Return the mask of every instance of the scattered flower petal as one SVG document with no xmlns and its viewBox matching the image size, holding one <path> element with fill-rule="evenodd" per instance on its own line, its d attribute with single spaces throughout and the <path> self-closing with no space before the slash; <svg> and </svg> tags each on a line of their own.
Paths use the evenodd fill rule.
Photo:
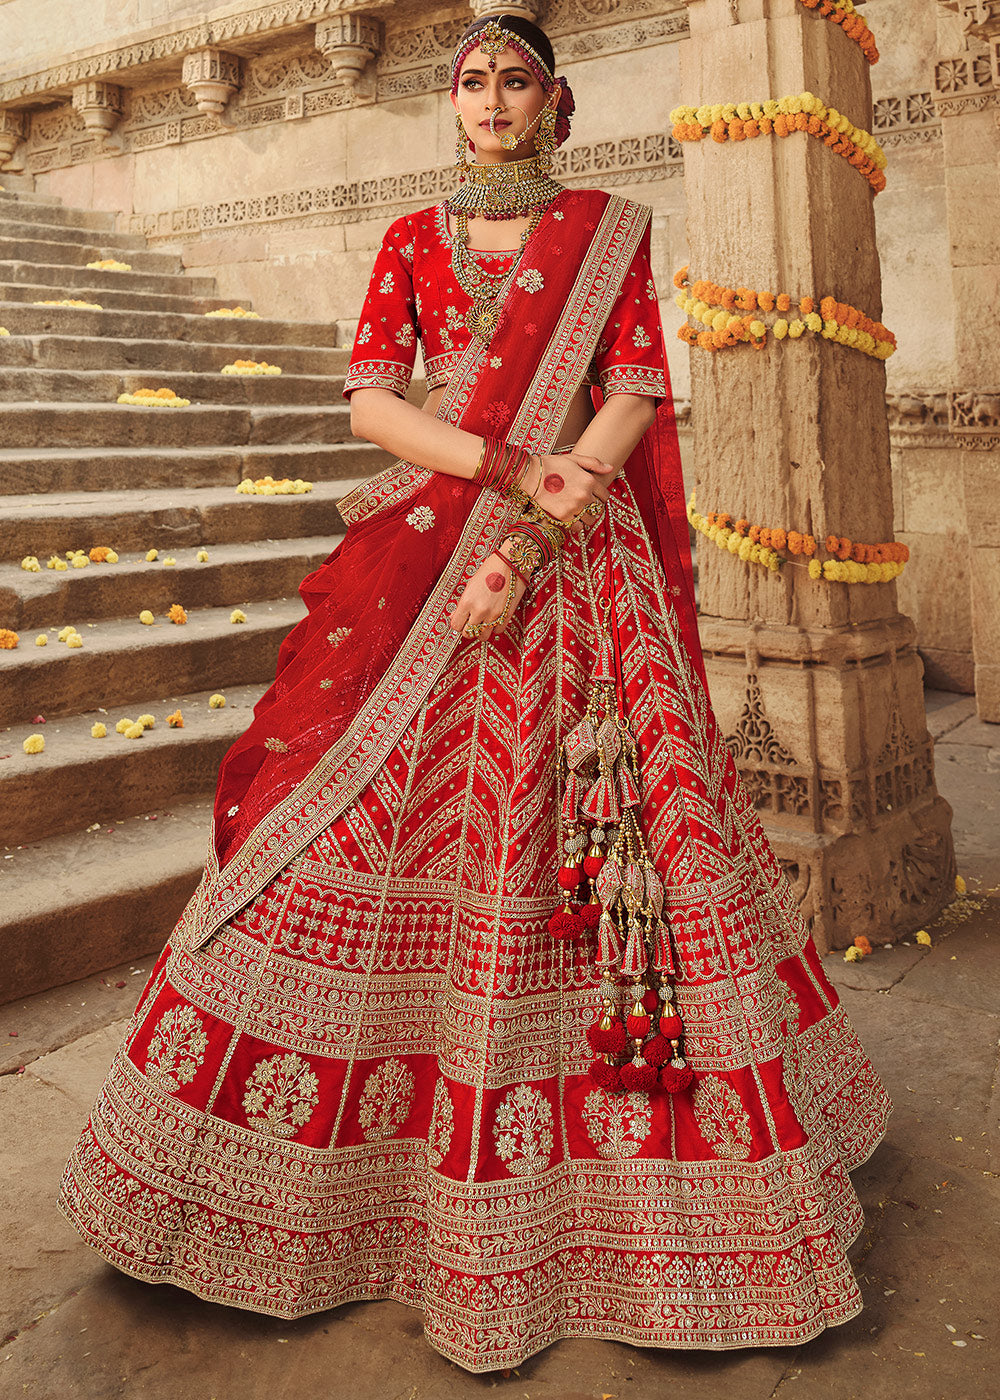
<svg viewBox="0 0 1000 1400">
<path fill-rule="evenodd" d="M 125 738 L 136 739 L 143 737 L 146 728 L 140 723 L 136 722 L 124 731 Z"/>
<path fill-rule="evenodd" d="M 29 555 L 22 559 L 20 567 L 25 571 L 34 572 L 39 572 L 41 567 L 37 557 Z"/>
<path fill-rule="evenodd" d="M 185 609 L 179 603 L 175 603 L 170 608 L 167 615 L 170 621 L 177 625 L 182 625 L 186 623 L 188 619 L 188 615 Z"/>
<path fill-rule="evenodd" d="M 148 626 L 153 624 L 155 620 L 154 614 L 149 609 L 143 609 L 139 615 L 139 621 L 144 625 Z"/>
<path fill-rule="evenodd" d="M 150 729 L 155 726 L 155 717 L 152 715 L 147 713 L 139 716 L 136 722 L 144 727 L 142 728 Z"/>
<path fill-rule="evenodd" d="M 209 700 L 209 707 L 213 709 L 225 708 L 226 702 L 224 695 L 217 693 L 211 696 Z"/>
<path fill-rule="evenodd" d="M 858 947 L 853 945 L 844 952 L 844 962 L 859 962 L 863 960 L 864 955 Z"/>
<path fill-rule="evenodd" d="M 77 649 L 83 647 L 83 640 L 79 633 L 73 633 L 66 641 L 67 648 Z"/>
<path fill-rule="evenodd" d="M 926 930 L 919 930 L 915 936 L 916 941 L 919 945 L 926 946 L 932 946 L 932 939 Z"/>
<path fill-rule="evenodd" d="M 231 612 L 230 619 L 231 624 L 239 624 L 246 623 L 247 619 L 246 615 L 241 609 L 235 609 Z"/>
<path fill-rule="evenodd" d="M 47 634 L 43 633 L 36 636 L 35 645 L 39 647 L 47 646 L 48 638 Z"/>
<path fill-rule="evenodd" d="M 158 549 L 152 548 L 147 551 L 145 558 L 146 562 L 154 562 L 158 557 Z"/>
<path fill-rule="evenodd" d="M 155 390 L 147 388 L 138 390 L 133 393 L 122 393 L 116 398 L 116 403 L 134 406 L 163 407 L 180 408 L 190 406 L 190 400 L 176 395 L 174 390 L 164 387 Z"/>
<path fill-rule="evenodd" d="M 167 716 L 166 722 L 169 727 L 174 728 L 180 728 L 184 727 L 184 722 L 181 711 L 179 709 Z"/>
<path fill-rule="evenodd" d="M 15 649 L 18 645 L 19 639 L 19 635 L 15 632 L 9 629 L 0 629 L 0 649 Z"/>
<path fill-rule="evenodd" d="M 43 736 L 39 734 L 35 734 L 26 738 L 23 742 L 22 747 L 25 754 L 32 754 L 41 753 L 45 747 L 45 740 Z"/>
<path fill-rule="evenodd" d="M 117 733 L 124 734 L 135 722 L 129 718 L 123 718 L 118 721 L 115 727 Z"/>
<path fill-rule="evenodd" d="M 207 550 L 202 549 L 197 552 L 196 558 L 197 562 L 207 562 L 209 558 Z"/>
<path fill-rule="evenodd" d="M 90 732 L 92 737 L 97 738 L 104 738 L 107 734 L 107 730 L 106 725 L 100 722 L 96 722 L 91 728 Z"/>
<path fill-rule="evenodd" d="M 963 895 L 967 892 L 967 887 L 965 879 L 961 875 L 957 875 L 955 879 L 955 889 L 958 894 Z"/>
</svg>

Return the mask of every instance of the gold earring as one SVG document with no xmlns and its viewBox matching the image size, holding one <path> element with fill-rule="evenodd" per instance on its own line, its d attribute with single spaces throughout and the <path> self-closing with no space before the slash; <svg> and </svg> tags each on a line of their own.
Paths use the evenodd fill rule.
<svg viewBox="0 0 1000 1400">
<path fill-rule="evenodd" d="M 547 105 L 543 111 L 539 123 L 535 146 L 539 164 L 539 170 L 543 173 L 549 171 L 552 167 L 552 156 L 556 148 L 555 135 L 556 113 L 555 109 Z"/>
<path fill-rule="evenodd" d="M 456 157 L 455 164 L 464 170 L 468 164 L 467 154 L 468 138 L 461 115 L 456 111 L 457 142 L 456 147 Z"/>
</svg>

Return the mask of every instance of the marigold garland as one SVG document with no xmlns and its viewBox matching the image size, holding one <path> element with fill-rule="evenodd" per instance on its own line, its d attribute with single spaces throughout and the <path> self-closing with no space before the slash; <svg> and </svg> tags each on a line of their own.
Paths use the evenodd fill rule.
<svg viewBox="0 0 1000 1400">
<path fill-rule="evenodd" d="M 99 310 L 104 309 L 102 305 L 81 300 L 75 299 L 61 299 L 57 300 L 42 300 L 32 303 L 37 306 L 48 306 L 69 307 L 79 309 L 94 309 Z"/>
<path fill-rule="evenodd" d="M 776 573 L 789 564 L 807 568 L 811 579 L 850 583 L 869 583 L 888 582 L 901 575 L 910 556 L 909 546 L 899 542 L 868 544 L 855 542 L 848 538 L 828 535 L 823 543 L 825 551 L 835 557 L 822 561 L 813 557 L 820 546 L 812 535 L 779 528 L 770 528 L 752 524 L 745 518 L 734 519 L 730 513 L 712 511 L 702 515 L 696 509 L 694 492 L 687 505 L 687 516 L 691 525 L 722 549 L 727 551 L 746 563 L 759 565 Z M 796 556 L 804 556 L 809 563 L 799 563 Z M 778 552 L 786 550 L 791 559 Z"/>
<path fill-rule="evenodd" d="M 234 489 L 239 494 L 255 494 L 259 495 L 302 494 L 313 490 L 313 482 L 300 479 L 293 480 L 286 478 L 276 480 L 269 476 L 258 479 L 243 479 Z"/>
<path fill-rule="evenodd" d="M 246 310 L 241 306 L 237 306 L 232 308 L 221 308 L 204 313 L 205 317 L 224 318 L 239 318 L 260 319 L 259 313 L 251 310 Z"/>
<path fill-rule="evenodd" d="M 866 22 L 858 13 L 852 0 L 799 0 L 807 9 L 816 11 L 821 15 L 842 28 L 845 34 L 860 47 L 867 61 L 872 65 L 876 64 L 880 57 L 873 33 Z"/>
<path fill-rule="evenodd" d="M 146 388 L 138 390 L 134 393 L 122 393 L 117 398 L 116 403 L 136 406 L 163 407 L 179 408 L 190 406 L 190 400 L 179 396 L 171 389 L 163 387 L 155 390 Z"/>
<path fill-rule="evenodd" d="M 744 343 L 763 349 L 770 333 L 777 340 L 798 339 L 808 331 L 878 359 L 887 360 L 896 352 L 896 337 L 885 325 L 870 318 L 857 308 L 828 296 L 820 299 L 802 297 L 796 301 L 787 293 L 758 292 L 746 287 L 731 288 L 703 279 L 687 284 L 688 269 L 685 265 L 673 278 L 678 293 L 674 300 L 680 309 L 708 328 L 700 332 L 686 324 L 678 330 L 678 337 L 690 345 L 714 351 Z M 760 319 L 760 313 L 776 313 L 779 317 L 769 325 Z M 787 318 L 795 309 L 801 317 Z"/>
<path fill-rule="evenodd" d="M 227 375 L 239 375 L 243 376 L 260 375 L 280 375 L 282 371 L 281 367 L 262 361 L 258 362 L 253 360 L 239 359 L 222 367 L 221 373 Z"/>
<path fill-rule="evenodd" d="M 849 119 L 834 108 L 825 106 L 813 93 L 805 92 L 794 96 L 749 102 L 678 107 L 671 112 L 672 134 L 678 142 L 699 141 L 710 135 L 715 142 L 740 141 L 770 134 L 785 137 L 799 131 L 815 136 L 844 158 L 865 177 L 877 194 L 886 187 L 885 171 L 887 160 L 883 149 L 869 132 L 852 124 Z"/>
</svg>

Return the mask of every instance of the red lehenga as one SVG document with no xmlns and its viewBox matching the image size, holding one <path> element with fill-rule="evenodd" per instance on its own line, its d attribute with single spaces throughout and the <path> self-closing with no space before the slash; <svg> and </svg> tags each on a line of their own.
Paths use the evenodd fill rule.
<svg viewBox="0 0 1000 1400">
<path fill-rule="evenodd" d="M 222 765 L 206 873 L 157 964 L 65 1175 L 60 1205 L 86 1239 L 117 1267 L 145 1281 L 176 1283 L 207 1299 L 292 1319 L 354 1299 L 392 1298 L 422 1308 L 429 1342 L 472 1372 L 513 1366 L 559 1337 L 611 1338 L 648 1346 L 718 1348 L 799 1343 L 859 1312 L 862 1300 L 846 1254 L 863 1221 L 849 1175 L 882 1137 L 890 1104 L 821 967 L 791 893 L 723 741 L 703 684 L 669 403 L 618 481 L 606 516 L 537 575 L 507 631 L 485 645 L 456 636 L 446 621 L 463 584 L 506 530 L 519 507 L 471 484 L 399 463 L 346 501 L 347 539 L 301 587 L 310 613 L 286 638 L 274 683 Z M 395 223 L 379 255 L 351 377 L 403 390 L 413 358 L 407 324 L 423 336 L 426 360 L 451 354 L 442 418 L 548 451 L 577 389 L 589 372 L 609 391 L 658 392 L 664 367 L 644 207 L 593 191 L 560 194 L 508 276 L 501 322 L 488 348 L 455 334 L 469 302 L 449 280 L 434 211 Z M 556 897 L 561 741 L 583 712 L 596 649 L 595 590 L 611 569 L 623 681 L 643 764 L 642 824 L 660 876 L 678 969 L 677 997 L 694 1084 L 680 1093 L 607 1093 L 588 1076 L 597 984 L 593 938 L 557 943 L 546 928 Z"/>
</svg>

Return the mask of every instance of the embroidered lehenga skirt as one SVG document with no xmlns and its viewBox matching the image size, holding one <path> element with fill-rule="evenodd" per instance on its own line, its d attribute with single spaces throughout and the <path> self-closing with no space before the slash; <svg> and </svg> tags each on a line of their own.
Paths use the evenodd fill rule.
<svg viewBox="0 0 1000 1400">
<path fill-rule="evenodd" d="M 472 1372 L 513 1366 L 559 1337 L 607 1338 L 657 1347 L 721 1348 L 800 1343 L 861 1310 L 859 1290 L 846 1256 L 863 1220 L 848 1172 L 868 1157 L 883 1134 L 889 1101 L 831 988 L 679 637 L 670 592 L 624 479 L 612 488 L 622 660 L 630 708 L 645 738 L 643 824 L 667 889 L 687 1055 L 696 1083 L 682 1093 L 607 1093 L 589 1078 L 586 1033 L 598 1004 L 593 942 L 557 943 L 546 929 L 556 887 L 559 742 L 582 713 L 595 650 L 594 589 L 607 564 L 596 538 L 572 541 L 524 600 L 509 631 L 486 645 L 464 641 L 367 790 L 201 947 L 166 947 L 65 1174 L 61 1206 L 86 1239 L 118 1268 L 144 1281 L 176 1283 L 209 1300 L 292 1319 L 351 1300 L 392 1298 L 422 1309 L 430 1344 Z"/>
</svg>

